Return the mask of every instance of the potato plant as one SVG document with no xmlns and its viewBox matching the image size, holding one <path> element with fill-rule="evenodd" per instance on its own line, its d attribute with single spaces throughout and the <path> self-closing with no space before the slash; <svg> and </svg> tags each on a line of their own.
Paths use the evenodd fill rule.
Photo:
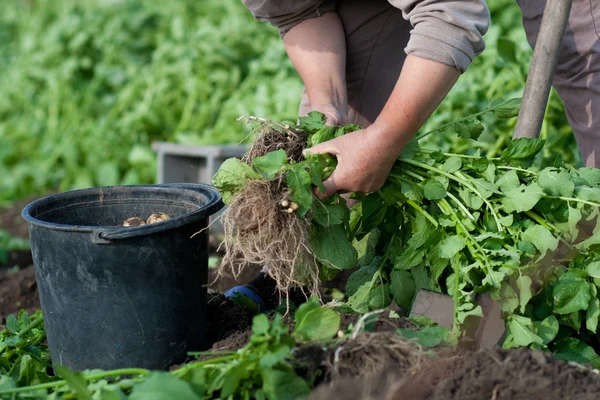
<svg viewBox="0 0 600 400">
<path fill-rule="evenodd" d="M 307 253 L 310 257 L 281 259 L 264 263 L 284 290 L 303 283 L 316 284 L 295 277 L 312 276 L 316 267 L 321 281 L 332 279 L 342 270 L 359 267 L 347 280 L 346 301 L 342 309 L 362 313 L 387 307 L 392 301 L 408 310 L 417 291 L 422 288 L 445 292 L 454 298 L 456 329 L 470 316 L 481 316 L 482 310 L 473 300 L 477 293 L 489 293 L 501 305 L 508 332 L 504 344 L 506 348 L 524 346 L 550 349 L 564 358 L 600 364 L 595 351 L 599 346 L 596 334 L 600 312 L 598 293 L 600 228 L 596 223 L 600 201 L 600 170 L 568 166 L 559 159 L 552 165 L 541 168 L 533 165 L 545 143 L 537 139 L 518 139 L 509 143 L 496 158 L 479 154 L 454 154 L 420 147 L 417 141 L 411 142 L 399 158 L 381 190 L 367 195 L 353 195 L 361 202 L 350 210 L 338 195 L 321 202 L 312 194 L 335 166 L 335 160 L 325 156 L 311 156 L 301 160 L 290 160 L 282 149 L 242 161 L 230 159 L 215 177 L 214 183 L 223 193 L 233 215 L 246 194 L 244 190 L 255 182 L 277 182 L 277 187 L 299 206 L 293 217 L 304 222 L 305 240 L 293 243 L 292 253 Z M 263 120 L 259 129 L 267 137 L 277 130 L 295 129 L 306 134 L 306 148 L 357 128 L 325 126 L 323 115 L 311 112 L 296 128 Z M 252 223 L 243 230 L 226 231 L 226 241 L 242 255 L 245 246 L 257 248 L 250 233 L 259 226 Z M 518 101 L 494 101 L 485 111 L 501 118 L 512 118 L 518 114 Z M 473 140 L 483 131 L 476 118 L 466 117 L 454 123 L 454 128 Z M 291 281 L 282 280 L 279 272 L 283 269 L 293 272 Z M 261 254 L 268 261 L 275 255 L 266 246 Z M 277 233 L 294 236 L 303 232 L 289 229 Z M 316 265 L 303 261 L 312 257 Z M 278 213 L 283 211 L 272 208 L 267 212 Z"/>
</svg>

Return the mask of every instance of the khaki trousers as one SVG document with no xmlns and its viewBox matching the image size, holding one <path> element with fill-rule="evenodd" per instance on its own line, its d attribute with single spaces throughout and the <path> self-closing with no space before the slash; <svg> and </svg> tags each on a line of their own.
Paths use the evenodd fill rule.
<svg viewBox="0 0 600 400">
<path fill-rule="evenodd" d="M 337 9 L 345 32 L 347 52 L 347 85 L 350 122 L 366 127 L 374 122 L 387 101 L 395 85 L 406 57 L 404 50 L 409 40 L 411 27 L 408 21 L 404 20 L 400 10 L 392 6 L 385 0 L 338 0 Z M 561 51 L 553 83 L 565 106 L 567 117 L 574 132 L 584 161 L 587 166 L 600 168 L 600 0 L 574 0 L 567 29 L 561 45 Z M 536 41 L 546 0 L 517 0 L 523 14 L 523 22 L 529 43 L 533 47 Z M 311 108 L 305 91 L 300 108 L 300 115 L 306 114 Z"/>
</svg>

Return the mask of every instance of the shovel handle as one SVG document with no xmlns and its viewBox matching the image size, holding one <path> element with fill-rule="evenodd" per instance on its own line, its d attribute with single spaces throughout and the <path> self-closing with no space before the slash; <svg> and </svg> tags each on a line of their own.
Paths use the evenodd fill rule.
<svg viewBox="0 0 600 400">
<path fill-rule="evenodd" d="M 560 50 L 560 45 L 566 28 L 571 7 L 573 0 L 547 0 L 526 83 L 523 98 L 514 133 L 513 138 L 535 138 L 539 137 L 555 70 Z"/>
</svg>

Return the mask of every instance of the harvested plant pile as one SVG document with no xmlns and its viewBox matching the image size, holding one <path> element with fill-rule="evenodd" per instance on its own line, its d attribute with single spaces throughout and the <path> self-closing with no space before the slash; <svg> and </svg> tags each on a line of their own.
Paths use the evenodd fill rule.
<svg viewBox="0 0 600 400">
<path fill-rule="evenodd" d="M 423 288 L 449 293 L 455 300 L 456 330 L 470 316 L 482 316 L 482 309 L 474 303 L 474 294 L 488 292 L 500 303 L 507 325 L 505 348 L 525 346 L 553 351 L 563 358 L 600 365 L 595 349 L 600 348 L 596 333 L 600 308 L 597 287 L 600 283 L 600 225 L 593 229 L 600 204 L 600 169 L 573 168 L 557 160 L 555 164 L 542 169 L 530 167 L 545 142 L 535 139 L 520 139 L 511 142 L 498 157 L 444 153 L 420 148 L 417 141 L 411 142 L 397 161 L 382 189 L 369 195 L 353 194 L 360 202 L 350 210 L 338 195 L 321 202 L 312 194 L 313 187 L 319 188 L 335 166 L 335 160 L 327 156 L 291 157 L 283 148 L 242 161 L 230 159 L 213 179 L 229 206 L 224 222 L 226 229 L 225 247 L 229 253 L 223 267 L 236 269 L 257 263 L 265 266 L 284 292 L 297 284 L 315 291 L 317 268 L 321 281 L 333 279 L 339 271 L 359 267 L 347 280 L 346 302 L 340 309 L 362 313 L 387 307 L 393 299 L 401 308 L 408 309 L 418 289 Z M 294 127 L 260 120 L 258 141 L 265 142 L 269 136 L 305 133 L 307 148 L 358 128 L 325 126 L 322 114 L 312 113 Z M 516 102 L 493 102 L 487 111 L 501 118 L 513 118 L 519 110 Z M 475 140 L 483 129 L 476 119 L 463 118 L 454 129 Z M 283 200 L 298 204 L 298 209 L 291 213 L 280 205 Z M 269 230 L 262 230 L 261 221 L 268 221 Z"/>
</svg>

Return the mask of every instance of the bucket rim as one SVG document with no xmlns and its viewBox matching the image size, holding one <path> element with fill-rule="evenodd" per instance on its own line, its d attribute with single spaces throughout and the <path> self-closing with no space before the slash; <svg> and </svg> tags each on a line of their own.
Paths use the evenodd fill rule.
<svg viewBox="0 0 600 400">
<path fill-rule="evenodd" d="M 208 217 L 219 211 L 224 205 L 219 192 L 211 185 L 196 183 L 177 183 L 173 184 L 120 185 L 116 186 L 105 186 L 73 190 L 45 196 L 30 203 L 22 210 L 21 216 L 29 225 L 55 231 L 77 232 L 92 233 L 100 240 L 104 239 L 109 241 L 149 235 L 178 228 Z M 104 190 L 113 190 L 122 188 L 143 189 L 155 190 L 159 192 L 168 191 L 186 192 L 196 196 L 203 196 L 206 200 L 206 204 L 188 213 L 168 220 L 146 225 L 135 227 L 75 225 L 62 224 L 44 221 L 32 216 L 32 211 L 42 206 L 56 201 L 65 196 L 84 196 L 90 194 L 100 193 Z"/>
</svg>

